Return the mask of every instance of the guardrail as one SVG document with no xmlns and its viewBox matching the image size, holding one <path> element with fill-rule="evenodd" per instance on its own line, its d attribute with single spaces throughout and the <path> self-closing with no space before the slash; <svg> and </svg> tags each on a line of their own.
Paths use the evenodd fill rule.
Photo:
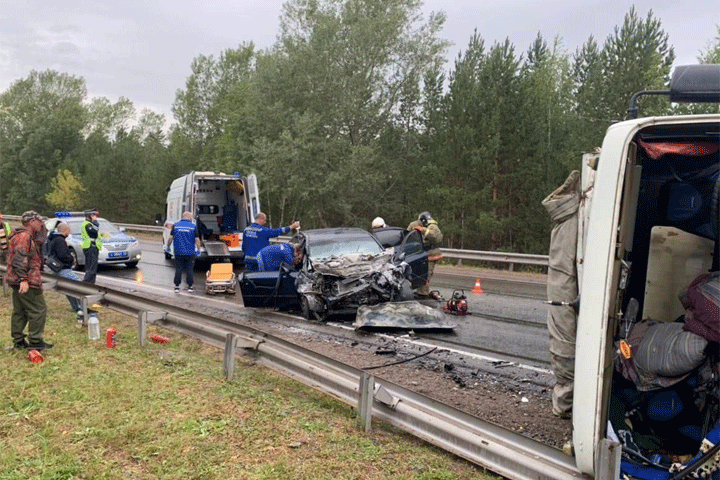
<svg viewBox="0 0 720 480">
<path fill-rule="evenodd" d="M 441 248 L 444 258 L 456 261 L 458 265 L 462 264 L 463 260 L 469 261 L 488 262 L 506 265 L 509 271 L 514 271 L 516 265 L 525 265 L 536 266 L 547 268 L 548 264 L 548 255 L 525 254 L 505 252 L 481 251 L 471 250 L 451 249 Z M 117 226 L 133 231 L 152 233 L 162 233 L 163 226 L 129 224 L 117 223 Z M 14 216 L 6 215 L 5 218 L 11 220 L 20 221 L 20 216 Z M 277 237 L 277 241 L 287 241 L 291 237 Z"/>
<path fill-rule="evenodd" d="M 93 302 L 100 302 L 112 309 L 128 315 L 138 315 L 139 344 L 145 345 L 147 324 L 152 323 L 198 338 L 207 343 L 224 349 L 224 369 L 228 379 L 232 379 L 236 352 L 238 348 L 258 362 L 357 408 L 360 422 L 366 431 L 370 430 L 373 417 L 387 422 L 428 442 L 510 479 L 526 480 L 535 479 L 559 480 L 589 478 L 578 471 L 572 458 L 547 445 L 485 421 L 430 398 L 363 371 L 256 329 L 244 326 L 219 316 L 207 316 L 182 307 L 143 297 L 138 292 L 127 292 L 105 286 L 101 287 L 80 282 L 71 281 L 51 274 L 43 274 L 43 281 L 60 293 L 80 297 L 84 306 Z M 0 271 L 5 272 L 5 267 L 0 265 Z"/>
</svg>

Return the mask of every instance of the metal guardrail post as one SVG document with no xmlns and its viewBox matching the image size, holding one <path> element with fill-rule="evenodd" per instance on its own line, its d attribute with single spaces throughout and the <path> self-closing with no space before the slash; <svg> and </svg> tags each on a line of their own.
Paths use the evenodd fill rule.
<svg viewBox="0 0 720 480">
<path fill-rule="evenodd" d="M 98 294 L 86 295 L 81 298 L 81 302 L 83 314 L 84 323 L 86 324 L 88 317 L 88 309 L 89 305 L 92 305 L 100 301 L 104 298 L 105 294 L 103 292 Z"/>
<path fill-rule="evenodd" d="M 365 433 L 370 433 L 372 420 L 372 404 L 374 396 L 373 394 L 375 385 L 374 376 L 366 372 L 362 372 L 360 379 L 359 388 L 358 413 L 360 423 L 363 428 Z"/>
<path fill-rule="evenodd" d="M 138 338 L 140 346 L 144 347 L 147 341 L 147 326 L 148 322 L 152 322 L 165 319 L 166 315 L 164 312 L 158 312 L 140 311 L 138 317 Z"/>
<path fill-rule="evenodd" d="M 225 373 L 226 373 L 227 380 L 232 380 L 234 371 L 235 361 L 235 356 L 236 344 L 237 336 L 232 333 L 227 333 L 226 335 L 223 364 Z"/>
</svg>

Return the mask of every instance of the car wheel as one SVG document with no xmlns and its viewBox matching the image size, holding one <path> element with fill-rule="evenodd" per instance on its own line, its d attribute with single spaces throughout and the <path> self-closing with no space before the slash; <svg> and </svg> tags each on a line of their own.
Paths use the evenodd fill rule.
<svg viewBox="0 0 720 480">
<path fill-rule="evenodd" d="M 126 267 L 132 269 L 137 267 L 138 263 L 137 261 L 132 261 L 134 262 L 126 262 Z"/>
<path fill-rule="evenodd" d="M 310 306 L 313 305 L 316 309 L 318 304 L 319 299 L 314 295 L 312 300 L 308 295 L 301 295 L 300 300 L 300 307 L 302 316 L 306 319 L 312 321 L 323 321 L 325 317 L 325 313 L 315 310 Z"/>
<path fill-rule="evenodd" d="M 308 320 L 312 320 L 313 318 L 310 310 L 308 297 L 306 295 L 302 295 L 300 299 L 301 314 L 304 319 Z"/>
<path fill-rule="evenodd" d="M 78 261 L 77 254 L 74 249 L 71 248 L 70 251 L 71 257 L 72 255 L 73 261 L 72 268 L 76 270 L 84 270 L 84 266 L 80 265 L 79 265 Z"/>
</svg>

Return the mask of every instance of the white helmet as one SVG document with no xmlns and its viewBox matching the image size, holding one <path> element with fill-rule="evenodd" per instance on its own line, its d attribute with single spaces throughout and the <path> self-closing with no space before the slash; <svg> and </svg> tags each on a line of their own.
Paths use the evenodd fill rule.
<svg viewBox="0 0 720 480">
<path fill-rule="evenodd" d="M 375 229 L 379 228 L 382 228 L 386 226 L 384 221 L 383 218 L 379 217 L 376 217 L 372 222 L 372 224 L 371 228 Z"/>
</svg>

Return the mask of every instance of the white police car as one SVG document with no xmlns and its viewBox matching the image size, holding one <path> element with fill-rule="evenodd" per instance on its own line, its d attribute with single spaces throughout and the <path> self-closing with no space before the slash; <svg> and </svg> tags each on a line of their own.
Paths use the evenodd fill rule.
<svg viewBox="0 0 720 480">
<path fill-rule="evenodd" d="M 142 254 L 138 240 L 134 237 L 127 235 L 123 229 L 103 218 L 98 218 L 100 237 L 103 247 L 99 253 L 98 264 L 103 265 L 125 264 L 129 268 L 134 268 L 142 258 Z M 80 212 L 56 212 L 54 217 L 47 220 L 46 225 L 48 232 L 52 232 L 60 221 L 67 223 L 70 228 L 71 234 L 65 239 L 75 262 L 74 268 L 81 269 L 86 265 L 82 247 L 81 225 L 86 217 Z"/>
</svg>

